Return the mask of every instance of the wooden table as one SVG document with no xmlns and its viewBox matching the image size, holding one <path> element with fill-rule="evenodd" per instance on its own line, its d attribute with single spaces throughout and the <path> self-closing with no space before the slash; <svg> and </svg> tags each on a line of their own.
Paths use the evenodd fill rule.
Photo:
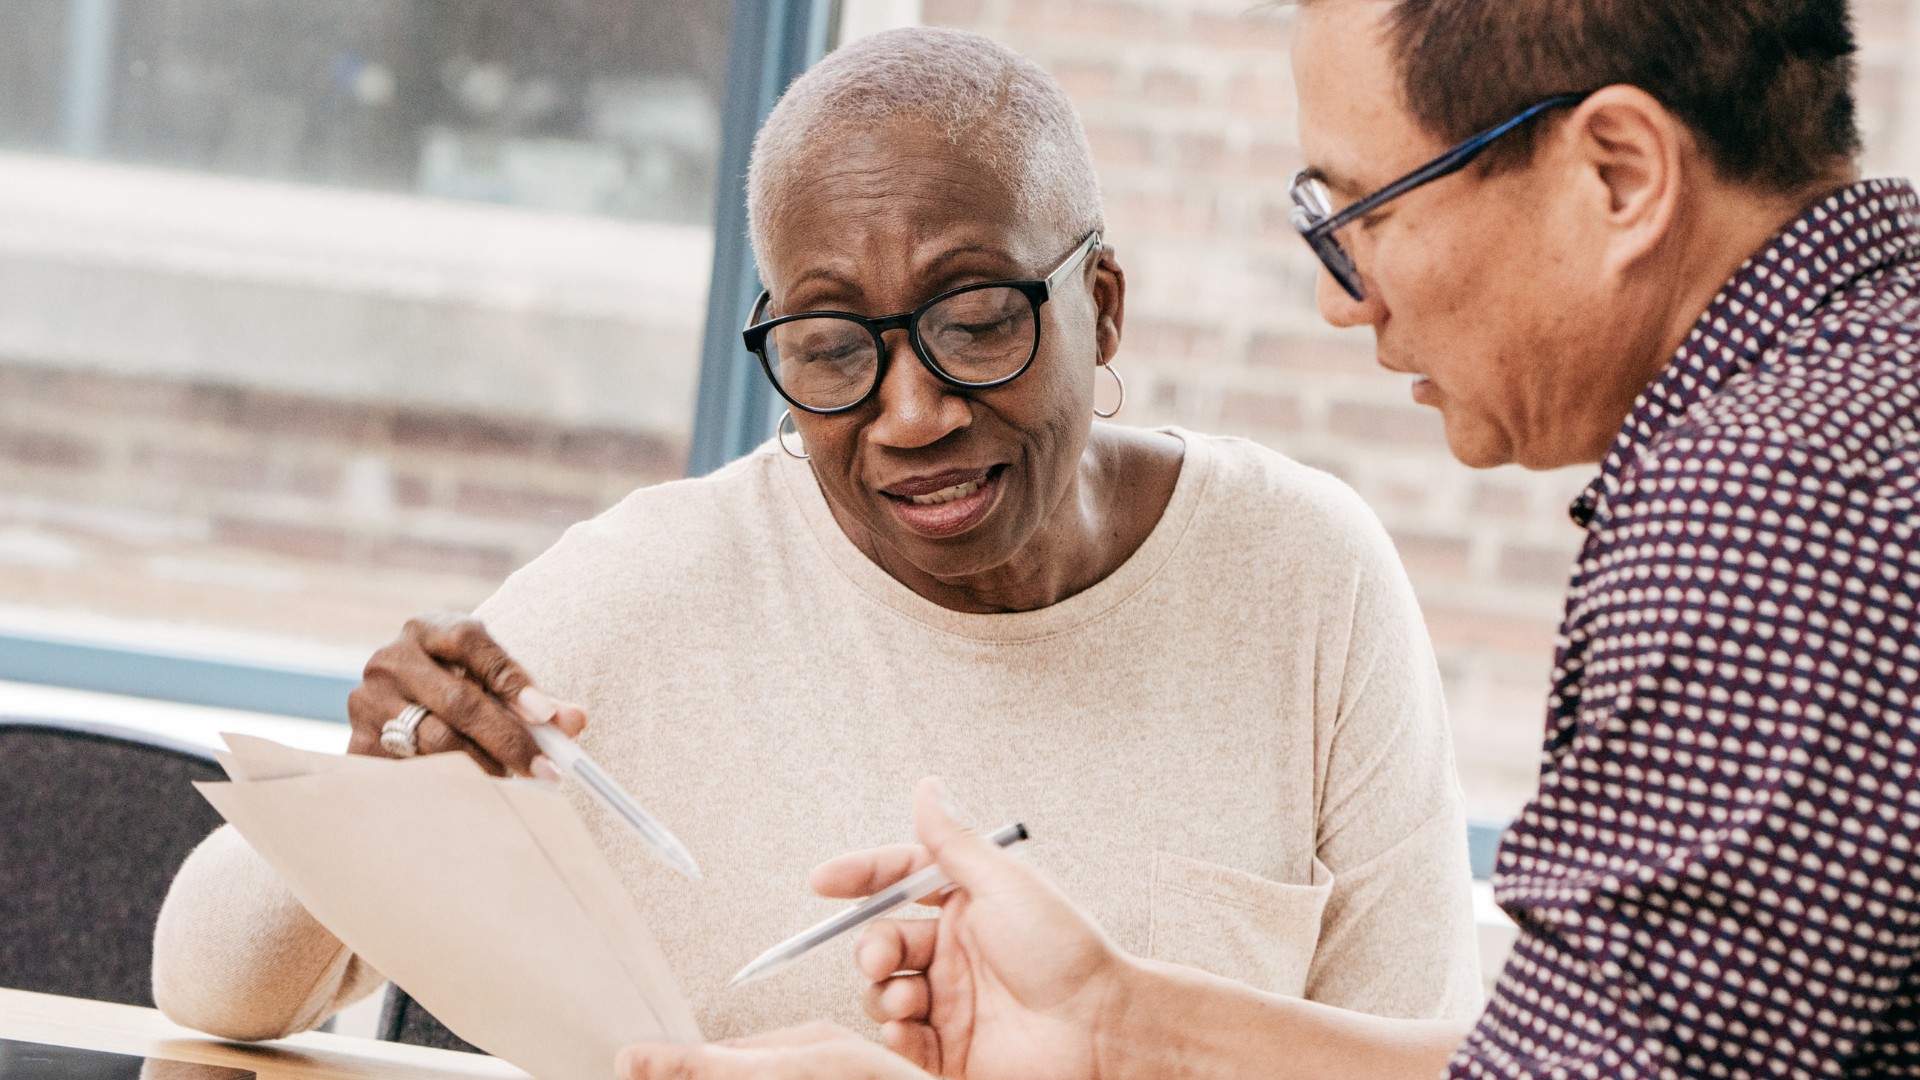
<svg viewBox="0 0 1920 1080">
<path fill-rule="evenodd" d="M 261 1080 L 526 1080 L 528 1075 L 498 1059 L 354 1037 L 309 1033 L 273 1042 L 253 1044 L 228 1042 L 173 1024 L 156 1010 L 0 988 L 0 1038 L 237 1068 L 255 1072 Z"/>
</svg>

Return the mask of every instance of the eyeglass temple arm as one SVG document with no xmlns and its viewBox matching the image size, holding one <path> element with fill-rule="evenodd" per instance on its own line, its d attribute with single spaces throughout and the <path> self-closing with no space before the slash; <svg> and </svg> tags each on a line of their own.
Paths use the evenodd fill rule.
<svg viewBox="0 0 1920 1080">
<path fill-rule="evenodd" d="M 1412 190 L 1457 172 L 1466 167 L 1496 141 L 1521 125 L 1550 109 L 1583 101 L 1588 94 L 1565 94 L 1543 101 L 1510 120 L 1470 138 L 1433 161 L 1361 200 L 1308 230 L 1306 235 L 1317 236 L 1333 232 Z"/>
<path fill-rule="evenodd" d="M 1088 235 L 1082 242 L 1077 250 L 1073 253 L 1050 274 L 1043 280 L 1050 292 L 1055 284 L 1056 280 L 1072 272 L 1100 242 L 1101 233 L 1096 230 Z"/>
<path fill-rule="evenodd" d="M 742 332 L 752 329 L 761 321 L 760 317 L 770 299 L 770 291 L 762 289 L 749 311 L 746 323 L 742 328 Z"/>
</svg>

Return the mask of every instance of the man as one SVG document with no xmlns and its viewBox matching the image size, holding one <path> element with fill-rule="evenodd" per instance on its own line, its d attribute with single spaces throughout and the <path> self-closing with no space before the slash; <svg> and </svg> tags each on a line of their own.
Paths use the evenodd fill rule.
<svg viewBox="0 0 1920 1080">
<path fill-rule="evenodd" d="M 1383 365 L 1414 375 L 1413 398 L 1441 410 L 1453 453 L 1470 466 L 1600 464 L 1571 514 L 1586 532 L 1558 649 L 1540 789 L 1504 839 L 1495 890 L 1523 931 L 1491 1004 L 1474 1025 L 1387 1021 L 1248 992 L 1212 978 L 1124 957 L 1028 872 L 964 833 L 923 792 L 922 837 L 962 887 L 935 929 L 896 925 L 874 930 L 859 954 L 892 1047 L 947 1075 L 1377 1077 L 1920 1075 L 1920 877 L 1913 859 L 1920 822 L 1920 600 L 1920 197 L 1903 181 L 1856 182 L 1850 21 L 1842 0 L 1309 0 L 1300 10 L 1295 55 L 1306 171 L 1294 183 L 1298 225 L 1327 265 L 1320 302 L 1330 322 L 1373 327 Z M 901 1067 L 840 1040 L 803 1033 L 804 1049 L 636 1049 L 629 1074 L 719 1076 L 746 1065 L 798 1075 L 898 1075 Z M 828 890 L 852 894 L 899 876 L 902 852 L 855 855 L 822 871 Z"/>
</svg>

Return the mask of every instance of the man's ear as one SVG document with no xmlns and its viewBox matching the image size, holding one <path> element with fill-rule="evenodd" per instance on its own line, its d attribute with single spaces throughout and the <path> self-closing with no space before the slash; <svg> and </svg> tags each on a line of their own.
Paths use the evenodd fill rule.
<svg viewBox="0 0 1920 1080">
<path fill-rule="evenodd" d="M 1561 135 L 1569 139 L 1577 165 L 1589 182 L 1581 186 L 1592 199 L 1589 209 L 1598 215 L 1594 221 L 1608 237 L 1608 269 L 1624 270 L 1658 247 L 1675 226 L 1680 213 L 1683 183 L 1690 168 L 1705 167 L 1689 129 L 1653 96 L 1635 87 L 1615 85 L 1596 92 L 1574 111 Z"/>
<path fill-rule="evenodd" d="M 1092 293 L 1095 303 L 1096 333 L 1099 361 L 1103 365 L 1111 361 L 1119 351 L 1123 329 L 1126 286 L 1125 273 L 1113 248 L 1103 243 L 1097 254 L 1093 272 Z"/>
</svg>

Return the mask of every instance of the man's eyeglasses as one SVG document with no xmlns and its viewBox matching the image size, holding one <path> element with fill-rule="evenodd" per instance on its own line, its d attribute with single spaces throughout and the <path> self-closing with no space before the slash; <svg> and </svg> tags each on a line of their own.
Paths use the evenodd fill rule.
<svg viewBox="0 0 1920 1080">
<path fill-rule="evenodd" d="M 1550 109 L 1579 104 L 1591 93 L 1557 95 L 1533 106 L 1512 119 L 1468 139 L 1423 166 L 1358 201 L 1336 214 L 1333 210 L 1331 195 L 1322 178 L 1310 168 L 1296 174 L 1291 183 L 1292 223 L 1339 284 L 1356 302 L 1366 299 L 1361 277 L 1351 256 L 1335 236 L 1340 229 L 1368 215 L 1394 199 L 1465 168 L 1502 137 Z"/>
<path fill-rule="evenodd" d="M 874 318 L 838 311 L 805 312 L 761 322 L 771 297 L 763 291 L 742 334 L 747 348 L 757 355 L 776 389 L 793 406 L 812 413 L 833 414 L 859 407 L 875 393 L 885 376 L 889 352 L 881 336 L 887 331 L 904 329 L 922 365 L 944 383 L 969 390 L 1004 386 L 1025 372 L 1036 356 L 1040 339 L 1040 311 L 1058 281 L 1071 274 L 1101 241 L 1096 230 L 1044 279 L 983 282 L 940 293 L 913 311 Z"/>
</svg>

